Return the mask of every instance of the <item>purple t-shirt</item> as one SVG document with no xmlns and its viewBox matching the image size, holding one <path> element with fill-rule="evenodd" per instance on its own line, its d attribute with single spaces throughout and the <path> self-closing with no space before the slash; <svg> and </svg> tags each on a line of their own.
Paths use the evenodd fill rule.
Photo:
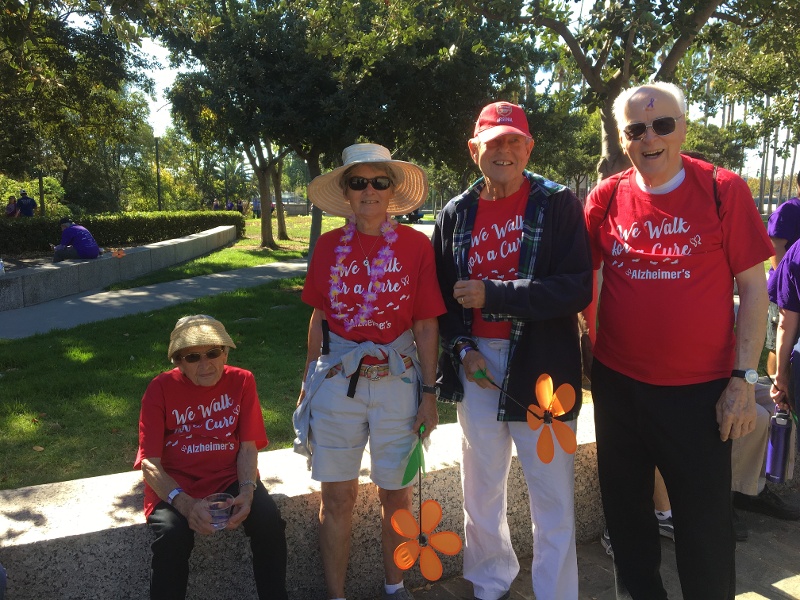
<svg viewBox="0 0 800 600">
<path fill-rule="evenodd" d="M 74 246 L 80 258 L 96 258 L 99 254 L 99 247 L 92 235 L 87 229 L 79 225 L 71 225 L 62 231 L 61 242 L 61 246 Z"/>
<path fill-rule="evenodd" d="M 776 210 L 770 215 L 767 226 L 767 233 L 772 238 L 786 239 L 786 250 L 789 250 L 800 237 L 800 199 L 796 198 L 791 198 L 776 208 Z M 768 278 L 767 288 L 770 301 L 776 303 L 776 279 L 774 275 L 774 270 L 770 267 Z"/>
<path fill-rule="evenodd" d="M 775 271 L 774 277 L 775 301 L 779 307 L 800 313 L 800 244 L 796 244 L 791 246 L 780 263 Z"/>
</svg>

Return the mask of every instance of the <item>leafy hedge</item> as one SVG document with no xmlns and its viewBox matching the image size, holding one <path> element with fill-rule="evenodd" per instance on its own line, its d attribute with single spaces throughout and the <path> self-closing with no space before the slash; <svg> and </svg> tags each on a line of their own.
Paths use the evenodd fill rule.
<svg viewBox="0 0 800 600">
<path fill-rule="evenodd" d="M 101 247 L 122 247 L 145 244 L 182 237 L 219 226 L 235 225 L 238 239 L 244 236 L 245 220 L 241 213 L 230 211 L 174 211 L 170 212 L 131 212 L 102 215 L 87 215 L 75 221 L 90 231 Z M 0 220 L 0 254 L 12 255 L 35 251 L 48 251 L 50 244 L 58 244 L 61 234 L 58 217 L 42 217 L 7 219 Z"/>
</svg>

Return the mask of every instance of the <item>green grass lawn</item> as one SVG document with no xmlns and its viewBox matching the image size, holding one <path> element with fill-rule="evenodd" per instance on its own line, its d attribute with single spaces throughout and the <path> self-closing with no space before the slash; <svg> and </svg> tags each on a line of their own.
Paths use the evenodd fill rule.
<svg viewBox="0 0 800 600">
<path fill-rule="evenodd" d="M 170 332 L 178 318 L 188 314 L 209 313 L 222 321 L 238 346 L 231 352 L 229 363 L 252 371 L 255 375 L 271 449 L 290 447 L 294 436 L 290 420 L 299 392 L 306 351 L 307 330 L 311 309 L 299 300 L 304 278 L 293 278 L 146 313 L 94 323 L 19 340 L 0 340 L 0 490 L 120 472 L 131 469 L 137 448 L 140 401 L 147 384 L 155 375 L 172 367 L 166 356 Z M 237 245 L 200 259 L 210 263 L 214 273 L 225 269 L 230 253 L 248 254 Z M 455 409 L 444 405 L 440 407 L 443 422 L 455 421 Z M 325 230 L 341 225 L 342 219 L 331 219 Z M 301 238 L 299 255 L 304 254 Z"/>
<path fill-rule="evenodd" d="M 307 255 L 309 234 L 311 223 L 311 216 L 299 216 L 297 217 L 286 217 L 287 233 L 290 240 L 277 240 L 277 219 L 272 221 L 274 235 L 280 247 L 276 250 L 261 247 L 260 220 L 250 218 L 246 222 L 245 237 L 226 247 L 212 253 L 187 262 L 150 273 L 136 279 L 119 282 L 107 288 L 109 290 L 120 290 L 183 279 L 269 263 L 301 258 Z M 322 233 L 343 225 L 344 221 L 341 217 L 323 216 Z"/>
</svg>

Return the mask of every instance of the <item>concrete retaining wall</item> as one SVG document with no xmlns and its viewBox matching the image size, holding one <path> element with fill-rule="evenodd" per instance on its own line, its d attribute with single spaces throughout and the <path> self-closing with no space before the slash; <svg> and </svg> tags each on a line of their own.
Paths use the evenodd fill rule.
<svg viewBox="0 0 800 600">
<path fill-rule="evenodd" d="M 142 519 L 143 498 L 141 473 L 133 472 L 0 492 L 0 561 L 7 568 L 9 579 L 8 597 L 14 600 L 65 599 L 144 600 L 147 596 L 151 535 Z M 259 468 L 262 480 L 275 498 L 286 521 L 289 552 L 288 583 L 291 600 L 322 600 L 326 597 L 318 541 L 319 484 L 310 479 L 304 459 L 289 449 L 259 453 Z M 196 536 L 187 598 L 257 598 L 251 570 L 249 545 L 241 530 L 216 532 L 212 537 Z M 380 542 L 379 504 L 374 486 L 368 481 L 369 467 L 367 456 L 361 470 L 359 497 L 353 520 L 352 547 L 347 583 L 348 599 L 369 600 L 380 596 L 383 575 Z M 426 456 L 428 474 L 423 480 L 423 497 L 440 501 L 445 514 L 438 530 L 453 530 L 463 537 L 462 499 L 459 470 L 460 426 L 454 424 L 438 427 Z M 575 482 L 577 540 L 596 539 L 603 527 L 596 468 L 592 404 L 587 404 L 579 419 Z M 515 456 L 509 480 L 508 516 L 514 546 L 519 556 L 530 556 L 533 552 L 527 488 Z M 444 577 L 461 574 L 461 557 L 443 557 Z M 425 583 L 415 566 L 406 574 L 406 584 L 413 588 Z"/>
<path fill-rule="evenodd" d="M 0 278 L 0 311 L 21 308 L 95 289 L 101 289 L 119 281 L 133 279 L 147 273 L 189 260 L 235 241 L 236 233 L 234 226 L 221 226 L 192 235 L 129 249 L 123 257 L 115 258 L 109 251 L 93 260 L 71 260 L 32 267 L 9 272 Z"/>
</svg>

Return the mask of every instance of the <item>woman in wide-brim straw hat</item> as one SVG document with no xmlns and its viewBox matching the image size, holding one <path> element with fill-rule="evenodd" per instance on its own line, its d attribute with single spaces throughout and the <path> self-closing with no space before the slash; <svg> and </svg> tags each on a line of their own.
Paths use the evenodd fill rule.
<svg viewBox="0 0 800 600">
<path fill-rule="evenodd" d="M 154 377 L 143 396 L 139 427 L 139 448 L 134 467 L 142 469 L 145 483 L 145 517 L 156 538 L 152 546 L 150 598 L 185 598 L 189 573 L 189 559 L 194 543 L 194 533 L 211 534 L 215 529 L 206 499 L 210 494 L 225 493 L 233 496 L 227 530 L 242 525 L 251 542 L 253 569 L 258 596 L 262 600 L 284 600 L 288 598 L 285 584 L 287 553 L 283 521 L 276 504 L 259 478 L 257 452 L 268 443 L 253 373 L 227 365 L 228 351 L 237 347 L 221 322 L 207 315 L 190 315 L 178 320 L 171 334 L 167 355 L 176 368 Z"/>
<path fill-rule="evenodd" d="M 428 186 L 424 170 L 411 163 L 392 159 L 389 150 L 377 144 L 357 144 L 344 149 L 342 166 L 313 180 L 308 189 L 311 202 L 328 213 L 349 218 L 345 226 L 320 236 L 311 259 L 301 299 L 314 308 L 309 327 L 307 369 L 295 416 L 296 450 L 310 457 L 312 478 L 321 482 L 320 541 L 329 598 L 344 598 L 344 582 L 349 556 L 351 515 L 356 499 L 361 458 L 368 439 L 370 444 L 371 478 L 378 487 L 383 510 L 383 555 L 386 580 L 384 598 L 399 600 L 412 598 L 402 584 L 402 572 L 394 565 L 392 553 L 401 540 L 388 522 L 397 509 L 411 507 L 411 488 L 402 481 L 407 460 L 423 424 L 426 437 L 439 423 L 434 388 L 438 343 L 438 317 L 445 309 L 437 283 L 432 246 L 426 236 L 410 227 L 396 223 L 390 216 L 410 213 L 425 202 Z"/>
</svg>

